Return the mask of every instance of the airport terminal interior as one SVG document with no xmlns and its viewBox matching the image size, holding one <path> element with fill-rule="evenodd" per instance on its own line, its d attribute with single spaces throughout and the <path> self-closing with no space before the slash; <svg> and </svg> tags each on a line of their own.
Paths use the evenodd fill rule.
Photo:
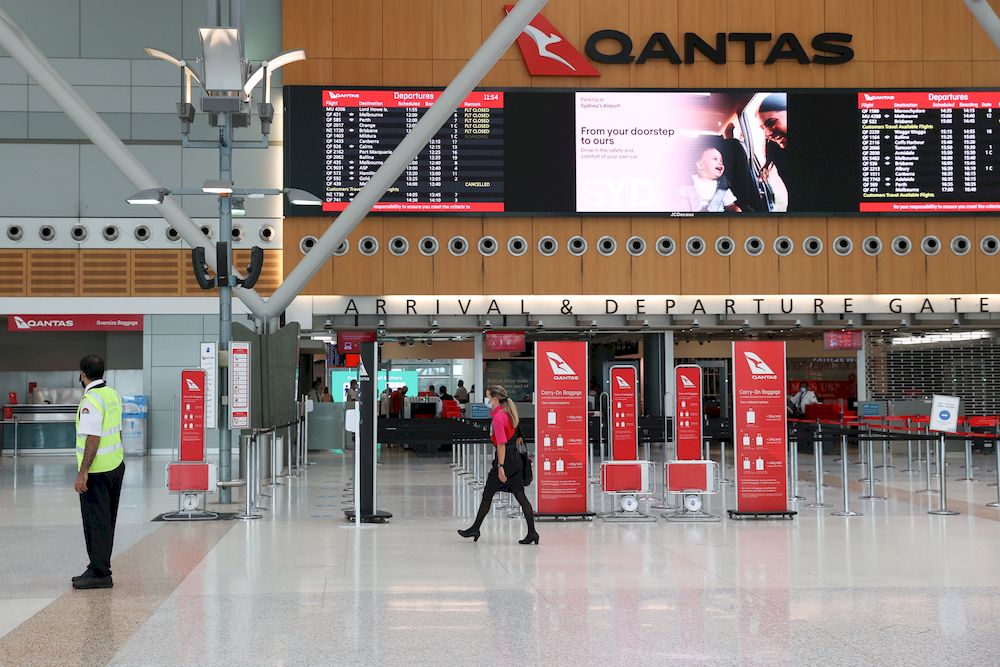
<svg viewBox="0 0 1000 667">
<path fill-rule="evenodd" d="M 1000 578 L 993 567 L 1000 502 L 1000 1 L 955 0 L 0 0 L 0 559 L 0 665 L 747 665 L 992 664 L 999 645 L 991 620 L 1000 614 Z"/>
</svg>

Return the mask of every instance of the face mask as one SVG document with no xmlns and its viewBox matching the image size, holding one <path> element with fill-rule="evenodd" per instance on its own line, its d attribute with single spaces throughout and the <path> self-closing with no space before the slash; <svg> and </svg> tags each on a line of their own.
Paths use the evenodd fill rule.
<svg viewBox="0 0 1000 667">
<path fill-rule="evenodd" d="M 80 381 L 80 383 L 81 387 L 85 389 L 87 384 L 86 380 L 81 376 Z"/>
<path fill-rule="evenodd" d="M 487 399 L 483 401 L 484 405 L 485 405 L 488 407 L 492 407 L 491 403 L 489 399 Z"/>
</svg>

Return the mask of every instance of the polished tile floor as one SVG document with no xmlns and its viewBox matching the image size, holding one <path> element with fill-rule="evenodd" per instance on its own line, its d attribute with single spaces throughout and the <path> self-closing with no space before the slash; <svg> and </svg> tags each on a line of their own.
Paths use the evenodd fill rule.
<svg viewBox="0 0 1000 667">
<path fill-rule="evenodd" d="M 984 507 L 996 498 L 994 458 L 976 455 L 981 481 L 961 483 L 963 458 L 957 448 L 949 458 L 949 505 L 963 514 L 943 518 L 925 513 L 938 498 L 911 492 L 924 487 L 922 473 L 908 473 L 904 447 L 891 458 L 894 468 L 876 470 L 888 500 L 862 501 L 861 466 L 849 469 L 849 496 L 859 518 L 831 516 L 841 501 L 840 466 L 831 455 L 825 458 L 827 510 L 804 507 L 814 498 L 811 456 L 800 458 L 800 514 L 794 521 L 693 523 L 542 522 L 540 547 L 519 546 L 525 525 L 497 504 L 478 544 L 459 539 L 454 530 L 468 524 L 478 502 L 477 491 L 448 467 L 449 460 L 387 449 L 379 468 L 380 506 L 395 514 L 389 525 L 352 527 L 341 518 L 354 461 L 349 453 L 312 453 L 316 464 L 273 490 L 263 519 L 252 523 L 166 524 L 148 521 L 175 503 L 163 493 L 163 459 L 129 460 L 116 547 L 113 591 L 70 591 L 68 578 L 83 569 L 85 558 L 69 459 L 36 457 L 0 458 L 0 590 L 0 665 L 338 665 L 342 664 L 473 665 L 757 664 L 761 665 L 996 664 L 999 645 L 994 622 L 1000 617 L 999 510 Z M 731 485 L 708 504 L 715 514 L 732 505 Z M 607 511 L 612 505 L 595 496 L 592 507 Z M 90 636 L 103 650 L 87 649 Z"/>
</svg>

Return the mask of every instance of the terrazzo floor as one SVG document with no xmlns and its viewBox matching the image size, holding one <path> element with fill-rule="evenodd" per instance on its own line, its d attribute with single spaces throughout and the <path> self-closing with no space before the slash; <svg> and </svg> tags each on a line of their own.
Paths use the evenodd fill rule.
<svg viewBox="0 0 1000 667">
<path fill-rule="evenodd" d="M 385 450 L 379 470 L 380 507 L 395 514 L 389 525 L 353 527 L 341 518 L 354 459 L 347 453 L 312 452 L 315 464 L 275 489 L 261 521 L 182 524 L 149 523 L 152 517 L 175 506 L 163 490 L 164 459 L 129 460 L 116 543 L 114 590 L 71 591 L 68 579 L 83 570 L 85 555 L 70 459 L 45 457 L 0 458 L 0 586 L 0 665 L 338 665 L 342 664 L 473 665 L 632 665 L 636 664 L 747 665 L 995 664 L 999 644 L 994 627 L 1000 612 L 1000 574 L 993 562 L 1000 544 L 1000 510 L 984 507 L 996 494 L 993 456 L 975 455 L 982 481 L 957 483 L 963 461 L 959 447 L 949 457 L 949 505 L 963 514 L 947 517 L 926 514 L 930 497 L 911 493 L 924 485 L 918 473 L 906 473 L 905 446 L 891 458 L 895 468 L 877 471 L 888 500 L 863 502 L 860 465 L 849 470 L 849 497 L 860 517 L 832 517 L 841 500 L 840 465 L 829 455 L 824 461 L 828 509 L 812 509 L 811 457 L 800 458 L 800 514 L 791 522 L 666 523 L 540 522 L 541 546 L 520 546 L 525 524 L 497 504 L 478 543 L 459 539 L 454 530 L 469 525 L 479 494 L 449 468 L 450 458 L 426 457 L 396 449 Z M 733 504 L 731 485 L 707 504 L 716 515 Z M 612 510 L 612 503 L 594 495 L 592 509 Z"/>
</svg>

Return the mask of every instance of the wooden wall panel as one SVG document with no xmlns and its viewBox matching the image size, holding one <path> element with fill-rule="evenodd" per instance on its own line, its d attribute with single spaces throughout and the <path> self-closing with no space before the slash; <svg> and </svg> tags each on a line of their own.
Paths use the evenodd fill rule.
<svg viewBox="0 0 1000 667">
<path fill-rule="evenodd" d="M 611 29 L 629 33 L 630 19 L 628 8 L 619 0 L 591 0 L 581 3 L 580 18 L 580 41 L 576 43 L 580 51 L 584 53 L 584 44 L 586 37 L 601 29 Z M 583 78 L 582 82 L 586 87 L 609 88 L 630 86 L 630 68 L 619 65 L 606 65 L 593 63 L 602 74 L 600 78 Z M 641 51 L 642 43 L 636 48 Z M 647 26 L 643 26 L 643 35 Z"/>
<path fill-rule="evenodd" d="M 984 87 L 993 87 L 1000 86 L 1000 61 L 977 61 L 973 63 L 973 85 Z"/>
<path fill-rule="evenodd" d="M 647 251 L 641 256 L 632 258 L 632 286 L 635 294 L 681 294 L 681 251 L 679 245 L 672 255 L 663 257 L 656 250 L 656 242 L 662 236 L 671 237 L 676 244 L 680 243 L 680 222 L 674 219 L 632 218 L 632 234 L 645 238 L 647 243 Z"/>
<path fill-rule="evenodd" d="M 1000 60 L 1000 51 L 995 46 L 977 21 L 973 21 L 971 37 L 972 57 L 976 60 L 986 61 L 993 60 L 993 61 Z M 988 0 L 996 12 L 1000 8 L 1000 4 L 995 0 Z"/>
<path fill-rule="evenodd" d="M 920 60 L 924 49 L 923 36 L 923 0 L 874 0 L 874 52 L 876 61 L 901 61 Z M 827 4 L 840 4 L 839 1 Z"/>
<path fill-rule="evenodd" d="M 582 294 L 582 258 L 572 256 L 566 250 L 567 241 L 573 236 L 581 234 L 582 226 L 580 218 L 540 218 L 533 218 L 533 229 L 534 241 L 529 251 L 533 259 L 533 294 Z M 539 254 L 537 250 L 538 239 L 547 235 L 553 236 L 559 242 L 559 250 L 553 257 L 546 257 Z"/>
<path fill-rule="evenodd" d="M 299 263 L 303 259 L 304 255 L 300 248 L 301 240 L 307 236 L 312 236 L 318 239 L 329 226 L 331 219 L 320 217 L 290 217 L 285 219 L 283 233 L 283 250 L 282 265 L 283 273 L 286 277 Z M 332 261 L 327 261 L 321 269 L 306 286 L 301 293 L 305 295 L 325 295 L 332 294 L 334 269 Z M 351 253 L 357 252 L 356 246 L 351 246 Z"/>
<path fill-rule="evenodd" d="M 531 87 L 531 77 L 524 64 L 521 60 L 515 61 L 503 60 L 497 62 L 483 80 L 482 85 L 485 87 L 493 86 L 504 87 Z"/>
<path fill-rule="evenodd" d="M 382 217 L 368 217 L 360 223 L 349 236 L 350 250 L 346 255 L 333 258 L 333 294 L 369 296 L 385 294 L 384 271 L 384 258 L 386 254 L 385 246 L 387 239 L 384 234 Z M 380 242 L 380 251 L 373 256 L 367 257 L 358 252 L 358 243 L 363 236 L 373 236 Z"/>
<path fill-rule="evenodd" d="M 491 34 L 503 19 L 505 15 L 504 6 L 511 3 L 507 0 L 481 0 L 481 34 L 484 41 Z M 522 62 L 518 45 L 514 44 L 501 56 L 500 61 L 515 61 Z"/>
<path fill-rule="evenodd" d="M 79 296 L 98 297 L 125 297 L 130 296 L 130 251 L 124 250 L 103 249 L 101 250 L 81 250 L 79 268 Z"/>
<path fill-rule="evenodd" d="M 182 294 L 183 271 L 190 271 L 190 252 L 174 250 L 133 250 L 131 254 L 131 296 L 139 297 L 178 296 Z"/>
<path fill-rule="evenodd" d="M 875 59 L 874 5 L 873 0 L 835 0 L 825 2 L 826 31 L 842 32 L 855 35 L 851 45 L 855 52 L 855 61 L 871 61 Z M 840 69 L 844 66 L 829 69 L 828 73 Z"/>
<path fill-rule="evenodd" d="M 631 233 L 630 218 L 601 219 L 586 218 L 582 220 L 582 236 L 587 240 L 589 248 L 583 256 L 582 294 L 632 294 L 632 256 L 627 252 L 626 245 Z M 604 236 L 609 236 L 617 242 L 617 250 L 612 256 L 603 256 L 598 251 L 598 240 Z M 565 252 L 565 245 L 561 250 Z"/>
<path fill-rule="evenodd" d="M 327 84 L 331 83 L 343 86 L 353 85 L 364 86 L 374 86 L 381 85 L 383 77 L 382 71 L 383 67 L 383 61 L 370 59 L 338 59 L 331 61 L 331 79 L 323 83 Z"/>
<path fill-rule="evenodd" d="M 78 296 L 78 277 L 80 252 L 76 250 L 54 250 L 32 249 L 27 251 L 27 296 Z"/>
<path fill-rule="evenodd" d="M 441 249 L 434 259 L 433 282 L 433 292 L 439 294 L 484 294 L 483 267 L 483 258 L 478 249 L 478 243 L 483 234 L 482 218 L 465 219 L 449 218 L 440 218 L 433 221 L 433 234 L 441 244 Z M 449 252 L 447 245 L 451 238 L 457 236 L 465 238 L 468 244 L 468 250 L 464 255 L 456 257 Z"/>
<path fill-rule="evenodd" d="M 754 58 L 756 63 L 748 66 L 745 62 L 745 46 L 738 43 L 729 43 L 728 62 L 726 66 L 729 87 L 771 87 L 776 85 L 776 70 L 774 66 L 764 64 L 770 45 L 756 44 Z M 727 0 L 726 10 L 727 25 L 738 26 L 737 31 L 744 32 L 775 33 L 776 18 L 775 0 Z"/>
<path fill-rule="evenodd" d="M 928 61 L 923 63 L 923 85 L 929 87 L 951 87 L 974 86 L 973 62 L 969 61 L 955 62 L 934 62 Z"/>
<path fill-rule="evenodd" d="M 972 59 L 972 33 L 974 18 L 964 4 L 947 0 L 923 0 L 922 59 L 929 61 L 947 61 L 968 60 Z"/>
<path fill-rule="evenodd" d="M 879 87 L 918 87 L 923 84 L 924 76 L 923 69 L 924 63 L 920 61 L 895 61 L 891 62 L 875 62 L 873 70 L 874 76 L 874 86 Z"/>
<path fill-rule="evenodd" d="M 383 0 L 332 0 L 332 38 L 331 57 L 339 59 L 381 59 L 383 50 L 382 34 L 383 12 Z"/>
<path fill-rule="evenodd" d="M 432 0 L 383 0 L 382 23 L 382 57 L 389 59 L 403 59 L 428 60 L 433 58 Z"/>
<path fill-rule="evenodd" d="M 950 219 L 928 218 L 926 222 L 926 234 L 935 236 L 941 241 L 941 249 L 936 256 L 926 256 L 927 292 L 932 293 L 968 294 L 976 292 L 976 282 L 977 268 L 979 264 L 986 264 L 989 259 L 978 251 L 976 220 L 972 218 L 954 218 Z M 956 256 L 950 249 L 951 238 L 957 234 L 963 234 L 974 242 L 976 250 L 965 256 Z M 914 251 L 923 254 L 918 248 Z M 918 245 L 920 240 L 913 239 Z"/>
<path fill-rule="evenodd" d="M 333 15 L 334 5 L 330 0 L 283 0 L 282 5 L 282 21 L 283 43 L 287 49 L 304 48 L 308 59 L 329 59 L 334 57 L 333 49 L 334 27 Z"/>
<path fill-rule="evenodd" d="M 482 3 L 465 0 L 432 0 L 433 58 L 442 60 L 455 59 L 467 61 L 481 45 L 486 35 L 482 34 Z"/>
<path fill-rule="evenodd" d="M 27 289 L 26 250 L 0 250 L 0 296 L 7 297 L 20 297 L 26 295 Z"/>
<path fill-rule="evenodd" d="M 484 293 L 495 294 L 531 294 L 533 290 L 533 262 L 532 255 L 534 247 L 533 222 L 531 218 L 484 218 L 483 223 L 483 233 L 494 237 L 500 247 L 495 255 L 483 258 Z M 513 236 L 520 236 L 525 239 L 530 251 L 521 257 L 511 255 L 507 249 L 507 243 Z"/>
<path fill-rule="evenodd" d="M 433 74 L 433 62 L 429 60 L 382 60 L 382 84 L 386 86 L 432 86 Z"/>
<path fill-rule="evenodd" d="M 756 218 L 751 226 L 736 218 L 731 225 L 731 235 L 735 242 L 736 248 L 730 259 L 730 292 L 734 294 L 772 294 L 781 293 L 783 288 L 789 286 L 779 283 L 779 272 L 778 257 L 772 250 L 773 239 L 778 235 L 779 222 L 775 219 Z M 765 251 L 760 255 L 755 257 L 747 254 L 744 248 L 744 244 L 747 238 L 755 235 L 761 237 L 765 244 Z"/>
<path fill-rule="evenodd" d="M 971 237 L 974 243 L 973 252 L 977 254 L 975 266 L 976 284 L 975 292 L 985 294 L 1000 294 L 1000 255 L 989 256 L 983 255 L 979 249 L 979 243 L 985 236 L 994 236 L 1000 239 L 1000 219 L 994 218 L 976 217 L 975 221 L 976 237 Z M 948 239 L 941 238 L 946 247 L 950 247 L 951 237 L 955 234 L 950 234 Z M 942 251 L 951 253 L 949 249 Z"/>
<path fill-rule="evenodd" d="M 630 0 L 629 5 L 629 19 L 630 31 L 639 34 L 662 32 L 669 36 L 676 49 L 680 33 L 678 21 L 678 0 Z M 681 66 L 661 60 L 653 60 L 640 65 L 632 65 L 630 75 L 630 82 L 632 87 L 661 87 L 670 88 L 678 86 Z M 639 45 L 640 51 L 643 45 Z"/>
<path fill-rule="evenodd" d="M 730 285 L 730 258 L 718 255 L 715 251 L 715 242 L 718 237 L 728 235 L 730 228 L 730 220 L 722 218 L 687 220 L 681 222 L 677 251 L 680 255 L 681 265 L 681 293 L 686 294 L 716 295 L 729 293 Z M 687 239 L 692 236 L 699 236 L 705 241 L 706 249 L 702 255 L 695 257 L 687 253 L 686 248 Z"/>
<path fill-rule="evenodd" d="M 883 240 L 884 248 L 877 258 L 877 288 L 879 293 L 918 294 L 927 292 L 926 256 L 919 249 L 920 241 L 926 234 L 926 226 L 923 218 L 896 218 L 882 217 L 877 220 L 876 229 L 877 235 Z M 906 256 L 897 256 L 891 248 L 892 240 L 898 236 L 909 237 L 911 249 Z"/>
<path fill-rule="evenodd" d="M 434 294 L 434 277 L 437 258 L 448 253 L 446 246 L 447 239 L 439 239 L 440 247 L 436 256 L 425 256 L 417 248 L 419 240 L 424 234 L 433 234 L 432 219 L 422 218 L 415 225 L 413 220 L 396 217 L 385 217 L 383 221 L 383 237 L 379 254 L 382 258 L 384 288 L 385 294 Z M 393 256 L 388 250 L 389 241 L 396 236 L 408 237 L 410 244 L 410 251 L 401 257 Z"/>
<path fill-rule="evenodd" d="M 285 85 L 322 85 L 338 82 L 334 77 L 334 59 L 322 59 L 309 57 L 306 61 L 302 61 L 290 64 L 282 68 L 282 80 Z"/>
<path fill-rule="evenodd" d="M 829 294 L 875 294 L 877 288 L 876 259 L 865 254 L 861 249 L 861 241 L 867 236 L 876 234 L 876 220 L 871 218 L 828 218 L 827 225 L 828 233 L 827 237 L 829 241 L 841 235 L 851 238 L 854 242 L 854 250 L 849 256 L 841 257 L 832 252 L 827 242 L 824 255 L 827 259 L 829 276 Z M 795 252 L 802 252 L 799 247 Z"/>
<path fill-rule="evenodd" d="M 828 229 L 827 219 L 822 217 L 796 218 L 781 218 L 778 223 L 778 236 L 787 236 L 793 241 L 795 249 L 791 254 L 785 257 L 778 257 L 778 280 L 782 292 L 809 294 L 822 294 L 828 292 L 829 282 L 828 260 L 825 254 L 815 257 L 811 257 L 802 251 L 802 245 L 805 238 L 813 234 L 824 240 L 825 250 L 829 254 L 833 236 Z M 773 253 L 774 239 L 766 239 L 768 252 Z"/>
<path fill-rule="evenodd" d="M 826 69 L 826 87 L 833 88 L 869 87 L 874 86 L 874 63 L 870 61 L 857 61 Z"/>
<path fill-rule="evenodd" d="M 434 86 L 445 87 L 450 84 L 458 73 L 467 62 L 466 60 L 434 60 L 432 63 L 432 75 L 431 82 Z"/>
</svg>

